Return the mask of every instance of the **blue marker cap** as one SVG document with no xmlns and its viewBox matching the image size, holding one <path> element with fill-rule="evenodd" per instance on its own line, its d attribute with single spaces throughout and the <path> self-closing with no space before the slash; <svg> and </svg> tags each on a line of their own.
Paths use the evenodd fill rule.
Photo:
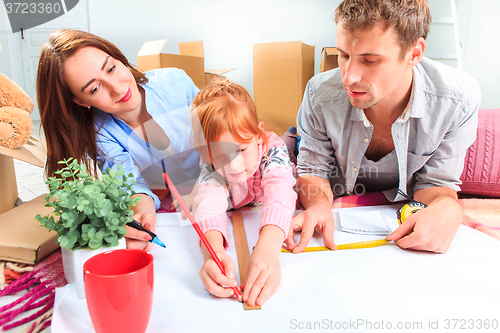
<svg viewBox="0 0 500 333">
<path fill-rule="evenodd" d="M 156 236 L 157 237 L 155 237 L 150 241 L 164 248 L 166 248 L 165 244 Z"/>
<path fill-rule="evenodd" d="M 141 224 L 134 220 L 134 221 L 127 223 L 126 225 L 135 229 L 141 231 L 148 233 L 151 237 L 152 239 L 149 241 L 156 244 L 165 248 L 166 248 L 165 244 L 157 237 L 157 235 L 152 232 L 152 231 L 144 229 L 144 228 Z"/>
</svg>

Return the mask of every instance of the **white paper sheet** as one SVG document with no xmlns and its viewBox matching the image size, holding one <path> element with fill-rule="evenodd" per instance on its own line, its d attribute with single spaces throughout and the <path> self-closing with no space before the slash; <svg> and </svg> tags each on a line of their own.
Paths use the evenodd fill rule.
<svg viewBox="0 0 500 333">
<path fill-rule="evenodd" d="M 372 235 L 385 236 L 389 234 L 388 226 L 386 226 L 384 221 L 380 212 L 376 210 L 347 212 L 344 209 L 339 211 L 341 230 L 344 232 L 366 235 Z"/>
<path fill-rule="evenodd" d="M 242 305 L 234 299 L 221 299 L 210 296 L 197 275 L 203 260 L 196 233 L 191 227 L 179 227 L 177 214 L 158 214 L 157 234 L 167 245 L 167 249 L 156 247 L 152 252 L 155 258 L 155 297 L 148 332 L 295 332 L 317 324 L 326 331 L 335 331 L 335 325 L 349 325 L 341 332 L 382 332 L 390 329 L 373 329 L 373 325 L 391 324 L 394 332 L 398 323 L 420 323 L 422 328 L 398 330 L 406 332 L 443 332 L 445 319 L 500 319 L 500 274 L 497 268 L 500 255 L 500 241 L 462 225 L 449 251 L 445 255 L 403 250 L 391 243 L 376 248 L 281 255 L 282 279 L 278 290 L 264 305 L 260 311 L 244 311 Z M 93 332 L 85 300 L 79 300 L 65 287 L 56 291 L 57 301 L 51 327 L 52 333 Z M 255 245 L 260 219 L 260 211 L 242 212 L 250 250 Z M 335 233 L 335 242 L 366 240 L 365 236 L 344 233 L 337 229 Z M 231 227 L 228 253 L 237 265 Z M 428 328 L 438 319 L 441 330 Z M 321 236 L 314 241 L 322 242 Z"/>
</svg>

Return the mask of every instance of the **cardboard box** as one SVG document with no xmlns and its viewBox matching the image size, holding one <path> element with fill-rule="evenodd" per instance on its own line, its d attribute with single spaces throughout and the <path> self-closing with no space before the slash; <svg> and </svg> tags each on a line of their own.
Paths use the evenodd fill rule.
<svg viewBox="0 0 500 333">
<path fill-rule="evenodd" d="M 298 41 L 286 42 L 254 44 L 253 54 L 254 76 L 254 98 L 259 118 L 263 120 L 268 126 L 277 128 L 283 133 L 291 126 L 296 126 L 296 116 L 302 101 L 306 84 L 314 74 L 314 47 Z"/>
<path fill-rule="evenodd" d="M 57 235 L 56 231 L 49 231 L 45 228 L 41 226 L 35 218 L 37 214 L 44 216 L 49 214 L 53 211 L 53 207 L 45 207 L 45 195 L 42 195 L 0 215 L 0 245 L 0 260 L 12 261 L 30 264 L 35 264 L 42 260 L 58 248 L 60 244 L 56 243 Z"/>
<path fill-rule="evenodd" d="M 13 158 L 44 168 L 46 157 L 46 150 L 43 142 L 38 138 L 31 136 L 28 142 L 18 149 L 11 149 L 1 146 L 0 147 L 0 184 L 2 184 L 2 200 L 0 200 L 0 214 L 1 214 L 13 208 L 18 200 L 18 195 L 14 163 Z"/>
<path fill-rule="evenodd" d="M 179 43 L 179 55 L 162 53 L 163 48 L 168 39 L 161 39 L 163 40 L 149 41 L 144 43 L 137 56 L 137 66 L 142 71 L 147 71 L 152 69 L 173 67 L 183 69 L 192 80 L 197 87 L 201 90 L 205 85 L 205 73 L 221 75 L 235 69 L 211 70 L 204 71 L 204 57 L 203 42 L 199 41 Z M 212 79 L 210 76 L 206 79 L 209 81 Z"/>
<path fill-rule="evenodd" d="M 205 70 L 205 77 L 204 75 L 205 80 L 204 81 L 205 87 L 211 84 L 212 82 L 221 80 L 226 79 L 226 77 L 222 75 L 233 70 L 235 70 L 235 68 L 226 68 L 224 69 L 209 69 Z"/>
<path fill-rule="evenodd" d="M 31 136 L 28 142 L 20 148 L 12 149 L 0 146 L 0 184 L 2 184 L 2 200 L 0 200 L 0 260 L 4 260 L 32 264 L 39 262 L 60 247 L 56 242 L 57 232 L 50 232 L 39 224 L 35 219 L 36 214 L 46 215 L 52 212 L 53 207 L 45 207 L 44 195 L 15 207 L 18 197 L 15 169 L 13 158 L 44 168 L 46 159 L 46 148 L 44 142 L 38 138 Z"/>
<path fill-rule="evenodd" d="M 330 70 L 338 67 L 338 50 L 334 47 L 324 47 L 322 50 L 321 55 L 320 72 L 322 72 Z"/>
<path fill-rule="evenodd" d="M 2 184 L 2 198 L 0 201 L 0 214 L 7 211 L 11 209 L 15 206 L 18 196 L 17 184 L 15 175 L 15 171 L 13 158 L 5 155 L 0 155 L 0 184 Z"/>
</svg>

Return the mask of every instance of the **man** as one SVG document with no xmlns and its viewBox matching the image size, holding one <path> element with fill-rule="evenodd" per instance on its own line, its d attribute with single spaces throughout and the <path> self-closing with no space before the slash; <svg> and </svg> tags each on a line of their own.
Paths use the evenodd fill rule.
<svg viewBox="0 0 500 333">
<path fill-rule="evenodd" d="M 339 68 L 316 75 L 308 83 L 297 119 L 297 125 L 301 140 L 298 162 L 300 200 L 306 210 L 294 219 L 286 244 L 295 253 L 303 251 L 316 228 L 323 233 L 325 245 L 332 249 L 337 249 L 332 236 L 335 226 L 331 206 L 334 195 L 362 194 L 366 191 L 382 191 L 390 201 L 404 200 L 398 189 L 428 206 L 410 217 L 386 239 L 395 242 L 402 248 L 442 253 L 447 251 L 463 219 L 463 210 L 456 200 L 466 151 L 475 139 L 477 128 L 477 113 L 480 102 L 480 92 L 476 81 L 466 73 L 423 57 L 431 19 L 427 0 L 345 0 L 336 8 L 335 19 L 337 26 L 337 48 L 339 52 Z M 292 231 L 302 231 L 299 245 L 295 244 Z"/>
</svg>

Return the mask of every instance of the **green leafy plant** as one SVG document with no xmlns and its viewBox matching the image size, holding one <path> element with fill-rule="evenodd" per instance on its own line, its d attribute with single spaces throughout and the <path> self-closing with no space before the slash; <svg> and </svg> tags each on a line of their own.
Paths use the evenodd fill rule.
<svg viewBox="0 0 500 333">
<path fill-rule="evenodd" d="M 46 228 L 57 232 L 59 245 L 70 250 L 82 248 L 96 249 L 102 247 L 117 246 L 119 239 L 123 238 L 126 233 L 125 224 L 133 220 L 133 212 L 130 208 L 131 205 L 135 206 L 140 199 L 130 197 L 135 193 L 131 187 L 135 184 L 132 173 L 126 176 L 120 165 L 116 170 L 108 168 L 102 175 L 102 181 L 88 174 L 85 164 L 79 164 L 77 160 L 71 158 L 57 162 L 66 166 L 56 172 L 57 177 L 49 177 L 46 183 L 49 187 L 50 193 L 45 198 L 45 206 L 54 208 L 53 215 L 46 216 L 37 215 L 36 219 Z M 54 215 L 60 218 L 56 220 Z"/>
</svg>

